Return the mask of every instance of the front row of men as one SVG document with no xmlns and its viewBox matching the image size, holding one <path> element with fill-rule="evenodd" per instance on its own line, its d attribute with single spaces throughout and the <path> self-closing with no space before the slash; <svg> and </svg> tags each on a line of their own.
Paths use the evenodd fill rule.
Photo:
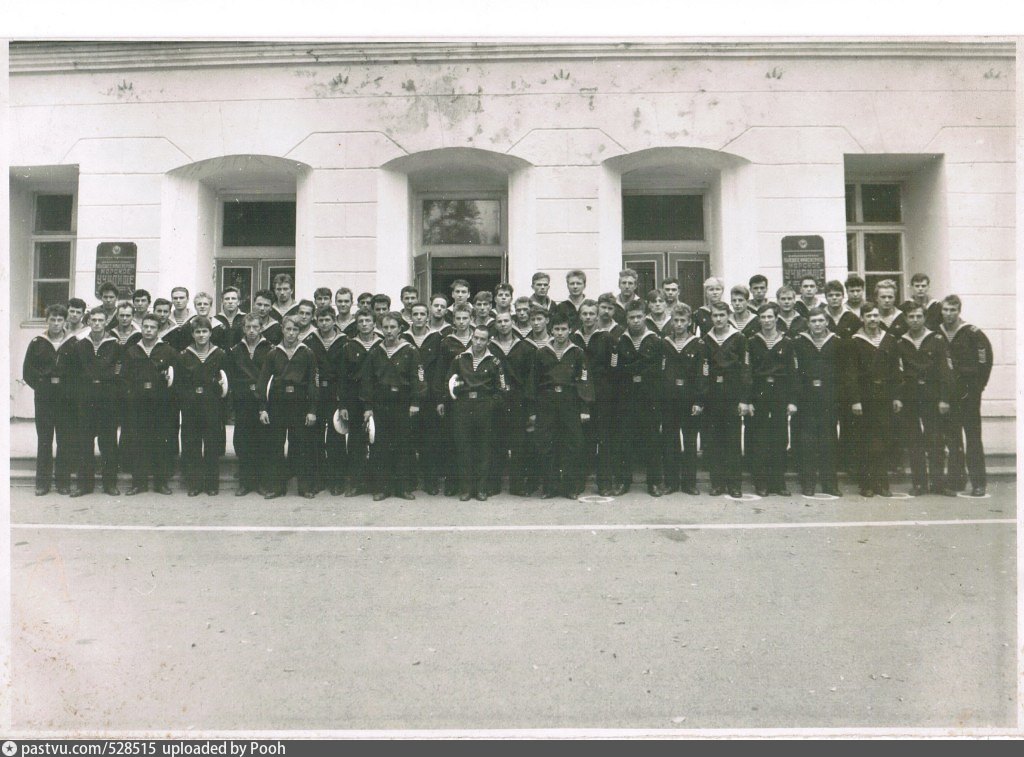
<svg viewBox="0 0 1024 757">
<path fill-rule="evenodd" d="M 690 306 L 677 303 L 661 336 L 648 329 L 647 313 L 639 300 L 626 307 L 625 327 L 613 321 L 610 302 L 587 300 L 578 309 L 580 326 L 572 333 L 565 313 L 533 310 L 534 332 L 519 336 L 509 312 L 499 314 L 492 325 L 472 325 L 472 306 L 456 304 L 450 328 L 430 329 L 426 303 L 413 305 L 411 327 L 396 313 L 357 312 L 354 334 L 339 331 L 330 306 L 315 311 L 315 330 L 300 342 L 300 319 L 284 317 L 279 345 L 266 340 L 260 315 L 244 315 L 241 341 L 226 350 L 211 344 L 212 322 L 202 315 L 191 319 L 191 344 L 178 351 L 159 338 L 160 318 L 144 315 L 139 339 L 123 346 L 108 330 L 103 308 L 89 311 L 89 334 L 78 340 L 63 328 L 67 310 L 58 304 L 47 309 L 47 331 L 30 343 L 23 376 L 35 392 L 38 439 L 36 492 L 46 494 L 55 473 L 57 492 L 83 496 L 94 488 L 94 440 L 99 442 L 103 491 L 119 495 L 117 425 L 128 440 L 121 463 L 132 472 L 130 496 L 149 489 L 168 495 L 180 444 L 183 479 L 190 496 L 217 493 L 227 417 L 235 417 L 234 447 L 239 461 L 239 496 L 258 490 L 268 498 L 282 497 L 293 474 L 304 498 L 328 489 L 334 495 L 414 498 L 413 489 L 484 500 L 498 491 L 507 468 L 511 494 L 578 497 L 591 471 L 602 496 L 628 492 L 636 467 L 643 467 L 651 496 L 680 491 L 696 495 L 698 434 L 710 474 L 711 493 L 740 496 L 745 454 L 756 493 L 788 495 L 785 478 L 788 439 L 798 453 L 800 490 L 837 495 L 837 425 L 849 445 L 861 496 L 888 495 L 889 429 L 900 428 L 910 457 L 913 493 L 950 493 L 965 487 L 963 431 L 973 495 L 985 494 L 980 434 L 980 397 L 991 369 L 991 353 L 980 331 L 960 321 L 961 300 L 951 295 L 942 302 L 942 327 L 929 331 L 920 304 L 905 310 L 909 330 L 901 336 L 883 331 L 875 303 L 860 305 L 863 328 L 846 338 L 831 332 L 824 307 L 809 311 L 807 331 L 786 337 L 778 327 L 779 305 L 770 302 L 758 308 L 759 331 L 748 337 L 731 325 L 729 307 L 720 301 L 708 304 L 710 328 L 695 336 Z"/>
</svg>

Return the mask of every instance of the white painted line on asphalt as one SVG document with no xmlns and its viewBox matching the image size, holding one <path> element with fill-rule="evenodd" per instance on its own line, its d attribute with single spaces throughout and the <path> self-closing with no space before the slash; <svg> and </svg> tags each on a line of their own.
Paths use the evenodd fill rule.
<svg viewBox="0 0 1024 757">
<path fill-rule="evenodd" d="M 635 524 L 563 524 L 495 525 L 403 526 L 226 526 L 204 525 L 132 525 L 98 524 L 14 523 L 11 529 L 36 530 L 158 532 L 299 533 L 474 533 L 531 532 L 628 531 L 693 530 L 752 530 L 885 527 L 961 526 L 978 525 L 1016 525 L 1016 519 L 981 519 L 880 521 L 773 523 Z"/>
</svg>

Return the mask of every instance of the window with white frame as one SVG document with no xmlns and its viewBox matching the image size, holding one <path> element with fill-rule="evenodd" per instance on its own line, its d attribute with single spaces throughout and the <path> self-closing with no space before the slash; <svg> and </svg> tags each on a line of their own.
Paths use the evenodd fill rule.
<svg viewBox="0 0 1024 757">
<path fill-rule="evenodd" d="M 880 280 L 891 279 L 897 283 L 897 302 L 902 301 L 906 289 L 904 279 L 906 253 L 905 246 L 906 233 L 903 206 L 903 191 L 900 183 L 890 182 L 846 183 L 847 256 L 849 272 L 858 274 L 866 280 L 866 297 L 871 297 L 875 286 Z"/>
<path fill-rule="evenodd" d="M 31 317 L 40 319 L 44 317 L 46 308 L 52 304 L 66 304 L 71 295 L 74 248 L 76 239 L 75 224 L 76 210 L 74 193 L 38 193 L 34 195 L 33 224 L 31 237 L 32 253 L 32 292 Z"/>
</svg>

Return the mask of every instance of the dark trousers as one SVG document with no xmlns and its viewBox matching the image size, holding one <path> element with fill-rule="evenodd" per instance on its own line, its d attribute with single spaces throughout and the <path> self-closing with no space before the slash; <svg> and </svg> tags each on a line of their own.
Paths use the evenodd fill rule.
<svg viewBox="0 0 1024 757">
<path fill-rule="evenodd" d="M 224 430 L 222 414 L 218 412 L 211 412 L 209 403 L 201 402 L 185 402 L 181 408 L 181 434 L 182 468 L 184 482 L 189 490 L 215 490 L 219 488 L 219 464 L 224 452 Z"/>
<path fill-rule="evenodd" d="M 800 429 L 800 479 L 802 487 L 814 489 L 817 481 L 823 489 L 837 489 L 836 463 L 837 459 L 836 418 L 836 410 L 830 392 L 828 397 L 818 389 L 821 397 L 808 396 L 804 398 L 798 412 L 794 417 L 794 425 Z M 849 436 L 849 444 L 853 447 L 853 422 L 849 421 L 845 427 L 845 431 Z"/>
<path fill-rule="evenodd" d="M 119 469 L 123 471 L 135 471 L 134 461 L 136 443 L 135 432 L 137 428 L 135 414 L 136 408 L 134 402 L 122 394 L 118 399 L 117 414 L 117 441 Z"/>
<path fill-rule="evenodd" d="M 616 432 L 615 425 L 617 418 L 615 411 L 615 397 L 606 389 L 598 388 L 596 401 L 591 409 L 591 420 L 584 427 L 585 446 L 584 451 L 584 472 L 594 471 L 596 485 L 599 490 L 611 488 L 615 482 L 615 470 L 616 452 L 613 442 Z"/>
<path fill-rule="evenodd" d="M 271 462 L 268 458 L 268 427 L 259 422 L 259 408 L 256 399 L 236 399 L 234 406 L 235 422 L 233 444 L 238 462 L 238 475 L 240 485 L 246 488 L 257 490 L 268 484 L 268 473 Z"/>
<path fill-rule="evenodd" d="M 65 398 L 48 398 L 37 393 L 35 397 L 35 424 L 37 436 L 36 470 L 35 485 L 49 489 L 54 476 L 54 461 L 53 444 L 56 439 L 56 487 L 61 489 L 70 487 L 74 446 L 76 441 L 72 434 L 74 428 L 73 417 L 75 409 L 73 403 Z"/>
<path fill-rule="evenodd" d="M 529 409 L 521 392 L 513 390 L 507 409 L 508 429 L 508 439 L 510 458 L 509 491 L 515 494 L 524 494 L 534 491 L 539 484 L 540 477 L 537 466 L 536 449 L 534 438 L 536 432 L 528 432 L 529 422 Z"/>
<path fill-rule="evenodd" d="M 662 448 L 659 431 L 660 423 L 658 403 L 642 385 L 630 383 L 626 387 L 620 413 L 618 417 L 618 451 L 616 457 L 616 483 L 628 487 L 632 484 L 634 471 L 642 465 L 648 487 L 661 484 L 663 476 L 662 459 Z"/>
<path fill-rule="evenodd" d="M 683 488 L 693 489 L 696 485 L 696 460 L 697 438 L 700 416 L 692 416 L 693 398 L 682 392 L 672 392 L 662 406 L 662 447 L 663 451 L 664 483 L 669 489 L 676 490 Z"/>
<path fill-rule="evenodd" d="M 947 444 L 949 448 L 949 469 L 948 480 L 955 489 L 962 489 L 968 474 L 973 487 L 986 487 L 986 470 L 981 430 L 980 395 L 972 394 L 951 403 L 951 410 L 946 422 L 947 432 Z"/>
<path fill-rule="evenodd" d="M 456 436 L 454 418 L 454 402 L 448 396 L 444 404 L 444 415 L 440 419 L 441 433 L 440 438 L 442 448 L 449 452 L 441 460 L 440 471 L 444 478 L 444 493 L 450 495 L 458 492 L 459 474 L 457 468 L 457 456 L 450 454 L 451 451 L 456 449 Z"/>
<path fill-rule="evenodd" d="M 788 404 L 785 400 L 766 392 L 759 398 L 754 399 L 754 416 L 746 418 L 746 453 L 749 458 L 754 487 L 778 491 L 785 488 L 786 454 L 788 431 L 786 408 Z"/>
<path fill-rule="evenodd" d="M 480 396 L 476 398 L 461 397 L 454 402 L 453 407 L 455 434 L 461 492 L 470 494 L 485 493 L 491 488 L 491 470 L 497 402 L 495 398 L 488 396 Z"/>
<path fill-rule="evenodd" d="M 907 398 L 898 417 L 902 422 L 904 446 L 909 456 L 913 486 L 918 487 L 927 487 L 930 483 L 933 490 L 944 485 L 945 458 L 937 400 Z"/>
<path fill-rule="evenodd" d="M 891 452 L 891 430 L 893 426 L 892 400 L 864 400 L 862 404 L 863 412 L 862 416 L 854 416 L 854 426 L 853 430 L 857 445 L 856 465 L 858 482 L 861 487 L 878 491 L 888 488 L 888 471 Z"/>
<path fill-rule="evenodd" d="M 356 400 L 349 405 L 349 413 L 347 445 L 344 467 L 348 477 L 348 485 L 362 491 L 368 491 L 373 487 L 372 474 L 368 460 L 369 448 L 365 424 L 363 418 L 365 407 L 363 402 Z"/>
<path fill-rule="evenodd" d="M 582 491 L 584 483 L 580 465 L 583 437 L 579 402 L 574 389 L 567 389 L 561 392 L 547 390 L 541 391 L 537 399 L 536 430 L 539 459 L 543 470 L 543 486 L 546 493 L 565 494 Z"/>
<path fill-rule="evenodd" d="M 705 447 L 712 488 L 740 488 L 742 481 L 741 436 L 741 420 L 736 399 L 708 399 L 705 404 L 703 413 L 704 419 L 703 432 L 706 443 Z"/>
<path fill-rule="evenodd" d="M 442 428 L 441 419 L 437 414 L 435 402 L 425 402 L 417 416 L 412 419 L 412 426 L 414 430 L 414 443 L 417 459 L 417 467 L 421 484 L 424 490 L 434 489 L 438 487 L 441 476 L 441 463 L 444 450 L 439 443 Z"/>
<path fill-rule="evenodd" d="M 272 397 L 268 410 L 270 421 L 267 441 L 271 472 L 269 486 L 272 491 L 285 492 L 292 473 L 289 461 L 293 461 L 299 494 L 314 490 L 314 470 L 313 445 L 314 427 L 305 426 L 307 401 L 303 398 Z M 288 449 L 286 458 L 285 448 L 286 440 Z"/>
<path fill-rule="evenodd" d="M 375 480 L 374 484 L 376 491 L 387 493 L 399 491 L 411 491 L 415 486 L 414 449 L 409 411 L 410 403 L 408 395 L 397 393 L 394 398 L 388 398 L 374 404 L 375 441 L 371 448 L 371 462 Z"/>
<path fill-rule="evenodd" d="M 129 434 L 134 446 L 131 462 L 133 487 L 146 488 L 151 477 L 155 488 L 166 485 L 173 474 L 175 452 L 173 410 L 165 394 L 151 398 L 141 396 L 133 398 L 130 413 L 132 423 Z"/>
<path fill-rule="evenodd" d="M 101 459 L 102 475 L 102 484 L 104 488 L 116 487 L 118 469 L 116 431 L 116 399 L 108 399 L 104 397 L 85 397 L 78 404 L 79 452 L 79 465 L 77 483 L 80 490 L 88 492 L 93 491 L 95 483 L 94 439 L 98 442 Z"/>
<path fill-rule="evenodd" d="M 316 425 L 313 430 L 313 443 L 315 463 L 314 468 L 314 482 L 317 490 L 330 489 L 337 489 L 343 485 L 345 474 L 345 438 L 334 429 L 333 420 L 336 404 L 333 399 L 318 404 Z"/>
</svg>

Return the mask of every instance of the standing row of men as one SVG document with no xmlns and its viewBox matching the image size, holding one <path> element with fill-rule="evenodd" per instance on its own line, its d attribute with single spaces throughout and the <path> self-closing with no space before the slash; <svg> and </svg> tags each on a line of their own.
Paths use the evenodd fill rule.
<svg viewBox="0 0 1024 757">
<path fill-rule="evenodd" d="M 153 487 L 166 494 L 180 446 L 188 493 L 217 493 L 225 420 L 234 415 L 240 496 L 257 490 L 269 498 L 283 496 L 290 476 L 297 476 L 299 493 L 413 497 L 413 489 L 484 500 L 498 491 L 506 471 L 513 494 L 578 497 L 590 472 L 601 495 L 627 492 L 637 466 L 645 468 L 648 493 L 696 492 L 697 436 L 711 475 L 711 493 L 739 496 L 745 456 L 757 494 L 785 494 L 786 448 L 797 452 L 802 492 L 839 494 L 835 469 L 843 459 L 856 474 L 862 495 L 888 494 L 887 463 L 895 428 L 910 458 L 914 493 L 962 490 L 969 472 L 973 494 L 985 493 L 979 402 L 992 366 L 991 348 L 982 331 L 961 322 L 959 298 L 931 301 L 926 275 L 912 277 L 913 298 L 897 308 L 895 283 L 880 281 L 867 303 L 861 278 L 827 282 L 822 302 L 813 277 L 777 291 L 775 303 L 767 300 L 767 278 L 758 275 L 731 290 L 729 307 L 719 278 L 704 282 L 704 304 L 695 309 L 678 301 L 679 283 L 670 279 L 641 299 L 635 294 L 637 275 L 628 268 L 619 274 L 620 291 L 589 300 L 583 271 L 567 274 L 568 300 L 551 302 L 548 274 L 534 274 L 531 296 L 515 299 L 508 283 L 471 297 L 468 282 L 454 281 L 451 294 L 422 299 L 413 286 L 402 288 L 400 311 L 386 295 L 318 288 L 310 300 L 295 301 L 293 281 L 285 274 L 254 295 L 251 314 L 240 313 L 237 289 L 221 292 L 222 311 L 211 318 L 212 298 L 200 292 L 188 310 L 189 291 L 180 287 L 153 303 L 142 289 L 119 305 L 115 286 L 105 286 L 83 332 L 81 299 L 47 309 L 47 332 L 33 340 L 25 359 L 24 378 L 36 392 L 37 494 L 49 492 L 54 473 L 52 446 L 56 435 L 56 490 L 85 495 L 93 489 L 93 443 L 99 439 L 105 492 L 116 493 L 117 459 L 134 473 L 130 495 Z"/>
</svg>

